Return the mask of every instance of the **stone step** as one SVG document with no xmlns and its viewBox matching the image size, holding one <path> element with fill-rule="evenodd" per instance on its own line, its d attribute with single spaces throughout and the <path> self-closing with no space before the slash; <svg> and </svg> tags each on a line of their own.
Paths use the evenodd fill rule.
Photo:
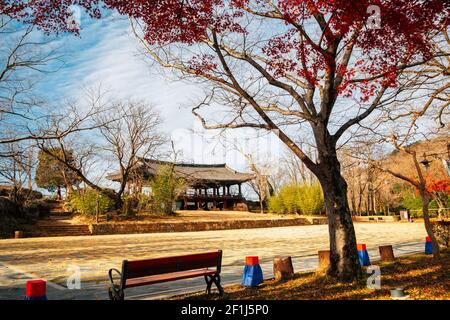
<svg viewBox="0 0 450 320">
<path fill-rule="evenodd" d="M 68 217 L 72 216 L 72 213 L 70 212 L 65 211 L 63 212 L 57 212 L 51 211 L 48 217 Z"/>
<path fill-rule="evenodd" d="M 89 230 L 87 226 L 38 226 L 40 227 L 35 229 L 43 230 L 47 230 L 51 231 L 56 230 Z"/>
<path fill-rule="evenodd" d="M 89 227 L 86 225 L 48 225 L 46 226 L 40 225 L 34 226 L 33 230 L 26 233 L 26 237 L 41 237 L 62 236 L 81 236 L 90 235 Z"/>
<path fill-rule="evenodd" d="M 75 233 L 71 234 L 67 233 L 39 233 L 37 234 L 26 234 L 25 237 L 28 238 L 50 237 L 67 237 L 72 236 L 70 237 L 85 236 L 89 236 L 92 234 L 88 233 Z"/>
</svg>

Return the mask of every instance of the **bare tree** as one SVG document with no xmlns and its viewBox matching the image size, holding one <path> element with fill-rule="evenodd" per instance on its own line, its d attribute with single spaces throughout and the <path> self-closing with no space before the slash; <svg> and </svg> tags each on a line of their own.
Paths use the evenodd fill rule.
<svg viewBox="0 0 450 320">
<path fill-rule="evenodd" d="M 2 42 L 0 49 L 0 127 L 0 145 L 34 138 L 40 135 L 36 132 L 40 122 L 45 121 L 47 110 L 43 110 L 45 101 L 34 91 L 36 85 L 45 74 L 57 71 L 63 64 L 62 57 L 58 53 L 58 48 L 51 40 L 42 40 L 40 36 L 34 32 L 35 27 L 18 25 L 14 20 L 0 14 L 0 35 Z"/>
<path fill-rule="evenodd" d="M 286 177 L 290 183 L 298 184 L 303 183 L 312 184 L 318 180 L 314 175 L 305 165 L 300 159 L 291 153 L 287 153 L 281 160 L 281 163 L 285 172 Z M 304 146 L 306 154 L 312 159 L 315 159 L 313 148 L 306 149 Z M 302 145 L 301 143 L 298 144 Z"/>
<path fill-rule="evenodd" d="M 373 165 L 380 170 L 388 173 L 395 177 L 408 183 L 415 187 L 419 192 L 422 202 L 422 209 L 426 232 L 431 239 L 433 244 L 433 254 L 435 258 L 440 258 L 440 252 L 439 245 L 434 234 L 432 225 L 430 221 L 429 208 L 430 201 L 432 200 L 432 192 L 429 191 L 428 186 L 428 182 L 419 161 L 417 153 L 413 148 L 409 147 L 409 148 L 399 144 L 397 137 L 394 135 L 392 138 L 392 143 L 399 152 L 403 152 L 411 158 L 416 172 L 416 176 L 408 176 L 401 172 L 395 171 L 389 168 L 385 164 L 384 166 L 376 163 Z"/>
<path fill-rule="evenodd" d="M 15 143 L 13 144 L 3 145 L 4 154 L 7 154 L 7 156 L 0 157 L 0 184 L 5 185 L 10 199 L 16 206 L 19 212 L 22 212 L 24 207 L 28 200 L 32 199 L 34 194 L 32 184 L 32 171 L 36 164 L 36 159 L 33 146 L 28 144 L 26 145 Z"/>
<path fill-rule="evenodd" d="M 114 114 L 106 99 L 98 92 L 89 91 L 86 98 L 87 106 L 80 105 L 79 103 L 68 102 L 63 106 L 64 114 L 59 115 L 55 115 L 48 119 L 46 125 L 40 128 L 41 138 L 35 137 L 37 147 L 54 160 L 58 161 L 80 179 L 84 184 L 93 189 L 116 201 L 117 197 L 111 191 L 104 188 L 99 185 L 100 177 L 94 179 L 90 173 L 95 170 L 90 170 L 102 157 L 98 139 L 96 131 L 108 124 L 97 121 L 102 114 L 107 113 Z M 53 152 L 53 150 L 58 150 L 58 152 Z"/>
<path fill-rule="evenodd" d="M 260 212 L 264 214 L 264 210 L 267 205 L 267 201 L 269 197 L 273 194 L 273 188 L 269 180 L 269 176 L 270 164 L 258 165 L 253 158 L 251 154 L 243 153 L 251 170 L 254 175 L 254 179 L 248 182 L 250 186 L 258 197 L 259 202 L 260 206 Z"/>
<path fill-rule="evenodd" d="M 447 29 L 443 29 L 434 39 L 433 46 L 436 53 L 434 58 L 404 74 L 402 79 L 409 85 L 405 89 L 410 92 L 410 95 L 406 96 L 404 100 L 396 104 L 396 108 L 386 109 L 388 119 L 394 121 L 404 118 L 410 119 L 410 126 L 411 130 L 416 127 L 418 122 L 424 117 L 428 120 L 435 120 L 442 128 L 449 124 L 450 88 L 450 37 Z M 417 103 L 418 99 L 421 102 Z"/>
<path fill-rule="evenodd" d="M 131 101 L 125 102 L 121 101 L 113 104 L 114 113 L 103 113 L 98 115 L 97 120 L 101 134 L 105 141 L 104 148 L 113 158 L 119 167 L 120 179 L 120 186 L 117 194 L 118 200 L 122 197 L 131 176 L 137 172 L 132 172 L 140 158 L 155 158 L 159 149 L 165 142 L 165 137 L 160 133 L 161 120 L 159 115 L 154 108 L 143 102 L 135 102 Z"/>
</svg>

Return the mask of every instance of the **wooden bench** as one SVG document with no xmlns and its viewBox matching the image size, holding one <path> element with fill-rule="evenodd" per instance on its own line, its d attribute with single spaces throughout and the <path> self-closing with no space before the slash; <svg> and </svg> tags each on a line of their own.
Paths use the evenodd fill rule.
<svg viewBox="0 0 450 320">
<path fill-rule="evenodd" d="M 207 286 L 206 291 L 209 295 L 211 292 L 211 287 L 214 282 L 221 296 L 224 292 L 221 283 L 220 272 L 221 272 L 222 250 L 214 252 L 186 255 L 133 261 L 124 260 L 122 263 L 122 271 L 113 268 L 109 270 L 109 277 L 111 284 L 108 290 L 109 296 L 111 300 L 124 300 L 124 290 L 129 288 L 184 279 L 198 277 L 204 277 Z M 117 273 L 121 279 L 119 284 L 114 284 L 113 272 Z"/>
</svg>

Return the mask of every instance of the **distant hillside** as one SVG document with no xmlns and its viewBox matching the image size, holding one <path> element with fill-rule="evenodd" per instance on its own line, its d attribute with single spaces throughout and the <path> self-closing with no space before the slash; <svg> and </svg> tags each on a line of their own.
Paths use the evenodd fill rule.
<svg viewBox="0 0 450 320">
<path fill-rule="evenodd" d="M 443 160 L 449 160 L 449 151 L 450 137 L 441 137 L 428 141 L 422 141 L 414 143 L 408 147 L 416 151 L 420 163 L 425 160 L 429 161 L 429 168 L 424 172 L 429 176 L 435 179 L 442 179 L 448 176 L 448 172 Z M 411 156 L 410 155 L 397 151 L 392 153 L 383 161 L 387 167 L 408 176 L 417 176 Z"/>
</svg>

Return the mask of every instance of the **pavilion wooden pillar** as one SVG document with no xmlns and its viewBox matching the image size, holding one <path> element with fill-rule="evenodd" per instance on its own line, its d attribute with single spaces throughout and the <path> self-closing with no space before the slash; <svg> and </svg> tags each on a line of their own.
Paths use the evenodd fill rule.
<svg viewBox="0 0 450 320">
<path fill-rule="evenodd" d="M 226 194 L 226 189 L 225 184 L 222 188 L 222 195 L 225 196 Z"/>
<path fill-rule="evenodd" d="M 238 187 L 238 193 L 240 197 L 242 194 L 241 189 L 241 185 L 239 182 Z"/>
</svg>

